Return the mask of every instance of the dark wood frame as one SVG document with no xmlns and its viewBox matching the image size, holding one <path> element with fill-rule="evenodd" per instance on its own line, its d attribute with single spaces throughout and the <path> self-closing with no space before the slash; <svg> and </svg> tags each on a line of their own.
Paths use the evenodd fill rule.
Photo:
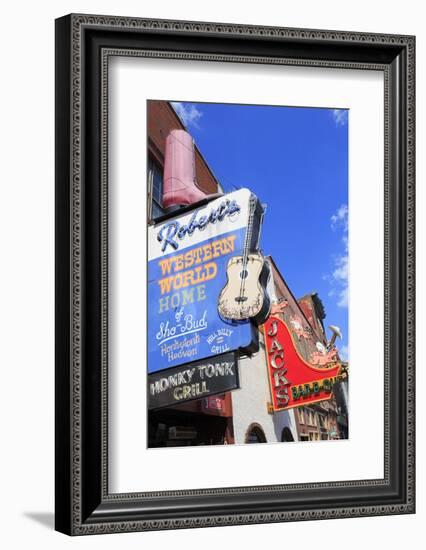
<svg viewBox="0 0 426 550">
<path fill-rule="evenodd" d="M 56 529 L 72 535 L 269 522 L 410 513 L 414 512 L 414 142 L 415 120 L 414 71 L 415 37 L 347 32 L 82 15 L 71 15 L 56 20 Z M 384 478 L 379 480 L 345 481 L 340 482 L 124 494 L 109 494 L 107 483 L 107 246 L 107 181 L 106 130 L 108 114 L 107 89 L 108 57 L 120 55 L 250 63 L 268 63 L 383 71 L 385 80 L 385 197 L 385 385 Z"/>
</svg>

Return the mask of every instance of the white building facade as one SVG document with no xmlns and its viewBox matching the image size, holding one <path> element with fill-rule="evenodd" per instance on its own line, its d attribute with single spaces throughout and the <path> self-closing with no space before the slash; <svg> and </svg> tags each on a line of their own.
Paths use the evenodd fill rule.
<svg viewBox="0 0 426 550">
<path fill-rule="evenodd" d="M 294 409 L 276 412 L 270 410 L 271 398 L 267 367 L 267 360 L 262 330 L 259 328 L 259 351 L 250 357 L 239 358 L 240 389 L 232 391 L 233 424 L 235 444 L 266 442 L 281 442 L 298 440 Z M 274 282 L 271 275 L 268 285 L 268 292 L 272 301 L 277 301 Z"/>
<path fill-rule="evenodd" d="M 268 406 L 271 400 L 263 338 L 258 351 L 250 358 L 242 358 L 239 363 L 240 389 L 232 391 L 233 423 L 235 444 L 265 442 L 298 441 L 295 418 L 293 409 L 271 413 Z"/>
</svg>

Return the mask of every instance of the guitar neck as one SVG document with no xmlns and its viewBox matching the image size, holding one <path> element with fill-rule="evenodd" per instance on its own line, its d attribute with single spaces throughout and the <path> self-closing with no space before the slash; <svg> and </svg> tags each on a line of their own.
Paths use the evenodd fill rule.
<svg viewBox="0 0 426 550">
<path fill-rule="evenodd" d="M 250 198 L 249 211 L 249 218 L 246 233 L 243 254 L 243 265 L 245 266 L 247 263 L 248 257 L 250 250 L 250 245 L 252 237 L 253 224 L 254 220 L 254 213 L 256 206 L 256 199 L 252 194 Z"/>
</svg>

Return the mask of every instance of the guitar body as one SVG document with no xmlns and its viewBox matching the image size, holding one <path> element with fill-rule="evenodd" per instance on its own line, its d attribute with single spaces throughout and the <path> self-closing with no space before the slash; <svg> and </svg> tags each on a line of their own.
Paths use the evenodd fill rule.
<svg viewBox="0 0 426 550">
<path fill-rule="evenodd" d="M 250 318 L 261 324 L 268 316 L 270 309 L 270 302 L 268 294 L 265 289 L 270 273 L 269 266 L 260 253 L 249 253 L 245 259 L 244 256 L 236 256 L 230 259 L 227 266 L 227 283 L 219 295 L 218 310 L 222 318 L 235 321 L 242 321 Z"/>
</svg>

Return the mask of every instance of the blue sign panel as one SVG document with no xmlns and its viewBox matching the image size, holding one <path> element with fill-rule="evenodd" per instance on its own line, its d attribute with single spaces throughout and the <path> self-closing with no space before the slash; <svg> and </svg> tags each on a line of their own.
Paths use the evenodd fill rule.
<svg viewBox="0 0 426 550">
<path fill-rule="evenodd" d="M 218 297 L 227 281 L 226 269 L 230 257 L 242 254 L 245 242 L 249 192 L 243 189 L 226 197 L 236 196 L 232 206 L 229 199 L 217 199 L 202 209 L 150 229 L 150 259 L 148 263 L 148 372 L 152 373 L 201 359 L 231 351 L 252 346 L 255 332 L 250 321 L 232 322 L 222 319 L 218 312 Z M 222 204 L 226 204 L 219 217 L 215 214 Z"/>
</svg>

